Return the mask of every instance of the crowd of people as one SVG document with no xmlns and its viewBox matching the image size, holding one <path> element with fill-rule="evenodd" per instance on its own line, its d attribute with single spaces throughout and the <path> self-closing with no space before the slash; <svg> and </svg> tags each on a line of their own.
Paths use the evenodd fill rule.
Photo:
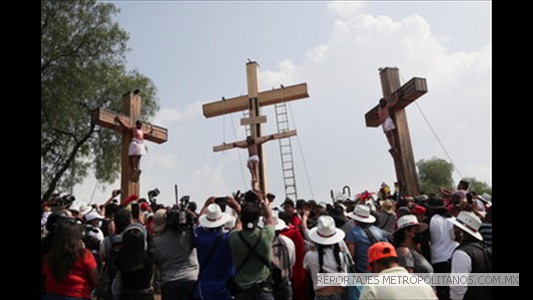
<svg viewBox="0 0 533 300">
<path fill-rule="evenodd" d="M 274 195 L 252 190 L 219 198 L 209 197 L 198 213 L 195 203 L 184 197 L 173 207 L 165 207 L 152 198 L 148 200 L 132 195 L 118 202 L 119 190 L 113 191 L 110 198 L 101 205 L 88 205 L 71 197 L 54 194 L 51 199 L 42 202 L 42 299 L 58 299 L 153 300 L 159 293 L 162 300 L 191 299 L 329 299 L 492 299 L 491 288 L 487 286 L 360 286 L 342 285 L 320 286 L 317 273 L 379 273 L 379 275 L 421 273 L 492 273 L 492 203 L 489 194 L 477 195 L 468 189 L 468 181 L 462 180 L 455 191 L 441 189 L 441 195 L 418 195 L 414 197 L 403 197 L 396 193 L 392 194 L 385 184 L 377 194 L 363 192 L 356 197 L 327 202 L 286 199 L 280 207 L 274 207 Z"/>
</svg>

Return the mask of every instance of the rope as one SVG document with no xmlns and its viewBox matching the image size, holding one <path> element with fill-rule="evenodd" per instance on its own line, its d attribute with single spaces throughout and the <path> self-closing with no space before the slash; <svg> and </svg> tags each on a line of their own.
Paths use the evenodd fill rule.
<svg viewBox="0 0 533 300">
<path fill-rule="evenodd" d="M 298 144 L 299 151 L 302 158 L 305 172 L 306 176 L 307 182 L 308 183 L 312 199 L 315 199 L 314 192 L 313 194 L 313 189 L 311 183 L 307 166 L 305 158 L 303 154 L 301 143 L 299 137 L 299 135 L 296 135 L 296 137 Z M 295 120 L 293 115 L 292 110 L 290 106 L 290 102 L 287 102 L 288 106 L 290 111 L 291 119 L 293 123 L 295 130 L 297 130 L 297 128 Z"/>
<path fill-rule="evenodd" d="M 441 141 L 436 132 L 431 125 L 429 121 L 423 112 L 420 106 L 416 100 L 415 102 L 416 106 L 420 112 L 422 116 L 432 133 L 435 138 L 443 151 L 448 158 L 452 165 L 454 169 L 458 174 L 462 179 L 463 177 L 453 160 Z M 403 78 L 400 73 L 400 78 L 403 84 L 405 82 Z"/>
</svg>

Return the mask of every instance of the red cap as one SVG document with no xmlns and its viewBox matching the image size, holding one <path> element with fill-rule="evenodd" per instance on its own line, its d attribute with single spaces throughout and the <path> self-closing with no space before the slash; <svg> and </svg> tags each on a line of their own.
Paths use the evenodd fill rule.
<svg viewBox="0 0 533 300">
<path fill-rule="evenodd" d="M 142 211 L 146 211 L 148 209 L 149 205 L 147 202 L 142 202 L 140 205 L 140 207 Z"/>
<path fill-rule="evenodd" d="M 426 208 L 422 206 L 419 205 L 415 205 L 411 212 L 416 215 L 419 214 L 425 214 L 426 212 Z"/>
<path fill-rule="evenodd" d="M 375 242 L 368 250 L 368 263 L 370 264 L 378 260 L 389 257 L 397 257 L 397 254 L 395 249 L 393 245 L 387 242 Z"/>
</svg>

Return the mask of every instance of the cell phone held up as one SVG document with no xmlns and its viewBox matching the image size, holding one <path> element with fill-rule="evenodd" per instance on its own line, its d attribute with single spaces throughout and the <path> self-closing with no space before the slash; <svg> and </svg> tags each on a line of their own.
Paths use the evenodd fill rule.
<svg viewBox="0 0 533 300">
<path fill-rule="evenodd" d="M 219 205 L 221 209 L 222 212 L 225 212 L 227 204 L 228 204 L 228 197 L 219 197 L 215 198 L 215 203 Z"/>
<path fill-rule="evenodd" d="M 133 219 L 137 219 L 139 218 L 139 214 L 140 210 L 139 212 L 140 206 L 139 208 L 139 203 L 132 203 L 131 205 L 131 209 L 132 217 Z"/>
</svg>

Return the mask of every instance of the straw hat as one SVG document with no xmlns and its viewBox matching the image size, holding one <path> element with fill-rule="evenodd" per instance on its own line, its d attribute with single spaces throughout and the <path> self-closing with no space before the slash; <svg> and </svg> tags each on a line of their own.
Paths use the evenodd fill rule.
<svg viewBox="0 0 533 300">
<path fill-rule="evenodd" d="M 335 223 L 333 218 L 329 216 L 320 216 L 318 219 L 317 226 L 309 230 L 309 238 L 314 242 L 318 244 L 325 245 L 331 245 L 339 242 L 345 238 L 345 234 L 342 230 L 335 227 Z"/>
<path fill-rule="evenodd" d="M 390 214 L 393 214 L 395 209 L 395 207 L 394 203 L 390 200 L 386 199 L 388 200 L 380 201 L 380 205 L 383 212 Z"/>
</svg>

